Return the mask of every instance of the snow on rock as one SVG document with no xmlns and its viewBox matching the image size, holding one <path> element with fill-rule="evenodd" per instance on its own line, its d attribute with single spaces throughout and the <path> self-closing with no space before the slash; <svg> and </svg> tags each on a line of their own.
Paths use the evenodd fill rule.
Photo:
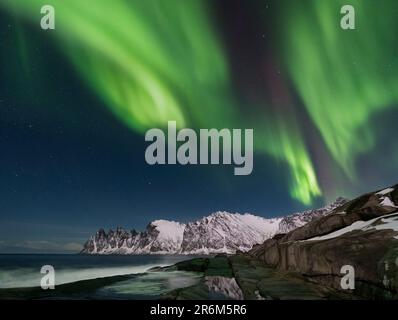
<svg viewBox="0 0 398 320">
<path fill-rule="evenodd" d="M 398 208 L 398 206 L 397 206 L 393 203 L 389 197 L 384 197 L 380 203 L 383 206 L 391 207 L 396 208 Z"/>
<path fill-rule="evenodd" d="M 373 229 L 380 230 L 393 230 L 398 232 L 398 213 L 394 213 L 392 214 L 386 215 L 379 217 L 366 221 L 357 221 L 350 225 L 346 227 L 330 233 L 323 236 L 314 237 L 306 240 L 302 240 L 302 242 L 313 241 L 318 241 L 332 239 L 348 233 L 354 231 L 360 230 L 361 231 L 365 231 Z"/>
<path fill-rule="evenodd" d="M 185 227 L 185 224 L 180 223 L 172 221 L 164 220 L 155 220 L 151 224 L 159 233 L 156 240 L 159 244 L 165 243 L 170 245 L 172 249 L 173 248 L 179 248 L 183 240 L 183 235 Z"/>
<path fill-rule="evenodd" d="M 381 196 L 380 199 L 380 205 L 383 206 L 387 207 L 398 208 L 391 199 L 387 195 L 391 193 L 396 189 L 390 187 L 385 189 L 384 189 L 374 194 Z"/>
<path fill-rule="evenodd" d="M 383 190 L 376 193 L 378 195 L 385 195 L 394 191 L 394 188 L 387 188 Z"/>
<path fill-rule="evenodd" d="M 398 232 L 398 214 L 390 214 L 392 215 L 388 215 L 381 218 L 381 223 L 374 226 L 371 227 L 377 230 L 393 230 Z"/>
</svg>

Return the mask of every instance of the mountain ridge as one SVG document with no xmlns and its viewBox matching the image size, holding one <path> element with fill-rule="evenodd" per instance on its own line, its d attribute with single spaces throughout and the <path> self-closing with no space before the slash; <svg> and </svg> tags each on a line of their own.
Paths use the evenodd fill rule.
<svg viewBox="0 0 398 320">
<path fill-rule="evenodd" d="M 313 220 L 328 214 L 348 201 L 340 197 L 336 201 L 322 208 L 304 211 L 277 218 L 265 218 L 247 213 L 243 214 L 219 211 L 192 222 L 184 223 L 160 219 L 150 222 L 147 226 L 145 231 L 138 232 L 134 229 L 128 231 L 118 226 L 115 231 L 111 229 L 107 232 L 101 228 L 85 243 L 81 254 L 119 254 L 123 255 L 156 254 L 212 254 L 223 253 L 232 254 L 238 251 L 245 252 L 250 250 L 254 245 L 259 244 L 279 233 L 285 233 L 294 229 L 300 227 Z"/>
</svg>

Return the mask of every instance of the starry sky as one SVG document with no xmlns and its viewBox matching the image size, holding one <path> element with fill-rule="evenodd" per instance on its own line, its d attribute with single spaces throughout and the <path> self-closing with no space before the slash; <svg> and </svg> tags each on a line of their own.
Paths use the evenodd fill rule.
<svg viewBox="0 0 398 320">
<path fill-rule="evenodd" d="M 350 0 L 356 11 L 356 30 L 342 30 L 340 9 L 347 0 L 252 0 L 145 1 L 131 0 L 0 0 L 0 252 L 76 252 L 87 238 L 99 228 L 123 227 L 142 229 L 153 219 L 168 219 L 185 222 L 222 210 L 272 217 L 321 206 L 340 196 L 350 198 L 362 193 L 397 183 L 398 149 L 396 142 L 398 113 L 398 5 L 395 0 L 370 1 Z M 254 132 L 254 170 L 250 176 L 233 176 L 233 167 L 227 165 L 211 166 L 147 165 L 144 157 L 146 146 L 144 135 L 148 129 L 165 127 L 170 119 L 182 128 L 252 128 Z M 45 31 L 40 28 L 40 7 L 45 4 L 53 5 L 56 13 L 56 30 Z"/>
</svg>

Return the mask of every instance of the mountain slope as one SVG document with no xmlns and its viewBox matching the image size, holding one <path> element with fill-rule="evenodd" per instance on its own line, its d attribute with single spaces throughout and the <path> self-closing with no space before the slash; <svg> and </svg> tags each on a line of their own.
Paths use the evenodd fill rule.
<svg viewBox="0 0 398 320">
<path fill-rule="evenodd" d="M 232 214 L 225 212 L 218 212 L 192 223 L 188 223 L 185 228 L 184 237 L 181 248 L 182 253 L 200 254 L 219 253 L 233 253 L 237 250 L 246 251 L 251 249 L 254 244 L 261 243 L 278 232 L 279 226 L 280 218 L 270 219 L 263 218 L 249 214 Z"/>
<path fill-rule="evenodd" d="M 285 233 L 289 232 L 310 222 L 321 217 L 325 216 L 331 212 L 335 209 L 345 204 L 348 200 L 341 197 L 334 202 L 322 208 L 318 209 L 307 210 L 302 212 L 292 214 L 285 217 L 281 220 L 279 227 L 278 233 Z"/>
<path fill-rule="evenodd" d="M 217 212 L 196 221 L 185 224 L 164 220 L 158 220 L 151 222 L 143 232 L 127 231 L 119 227 L 116 231 L 110 230 L 107 234 L 102 228 L 87 241 L 81 253 L 86 254 L 202 254 L 225 253 L 234 253 L 239 250 L 244 252 L 249 250 L 256 244 L 262 243 L 276 234 L 285 232 L 301 226 L 317 218 L 327 215 L 335 208 L 345 203 L 345 199 L 340 199 L 326 207 L 314 210 L 309 210 L 284 217 L 268 219 L 249 214 L 243 214 L 223 212 Z"/>
</svg>

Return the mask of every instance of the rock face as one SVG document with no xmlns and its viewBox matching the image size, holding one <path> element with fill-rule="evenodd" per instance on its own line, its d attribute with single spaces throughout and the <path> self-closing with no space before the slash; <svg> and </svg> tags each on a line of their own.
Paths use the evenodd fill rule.
<svg viewBox="0 0 398 320">
<path fill-rule="evenodd" d="M 347 265 L 353 266 L 355 270 L 355 293 L 359 295 L 374 298 L 396 297 L 398 288 L 398 184 L 396 186 L 372 193 L 366 194 L 335 209 L 329 214 L 311 222 L 284 235 L 279 235 L 256 246 L 247 254 L 283 271 L 299 273 L 308 277 L 313 281 L 341 290 L 340 280 L 342 276 L 340 272 L 342 266 Z"/>
<path fill-rule="evenodd" d="M 185 224 L 164 220 L 157 220 L 150 223 L 144 232 L 128 231 L 121 228 L 107 232 L 101 229 L 87 241 L 81 253 L 88 254 L 197 254 L 234 253 L 239 250 L 245 252 L 251 249 L 253 245 L 261 243 L 279 233 L 288 231 L 301 226 L 315 219 L 326 215 L 334 209 L 347 201 L 343 199 L 339 199 L 334 203 L 323 208 L 297 213 L 281 218 L 267 219 L 249 214 L 235 214 L 224 212 L 217 212 L 196 221 Z"/>
</svg>

